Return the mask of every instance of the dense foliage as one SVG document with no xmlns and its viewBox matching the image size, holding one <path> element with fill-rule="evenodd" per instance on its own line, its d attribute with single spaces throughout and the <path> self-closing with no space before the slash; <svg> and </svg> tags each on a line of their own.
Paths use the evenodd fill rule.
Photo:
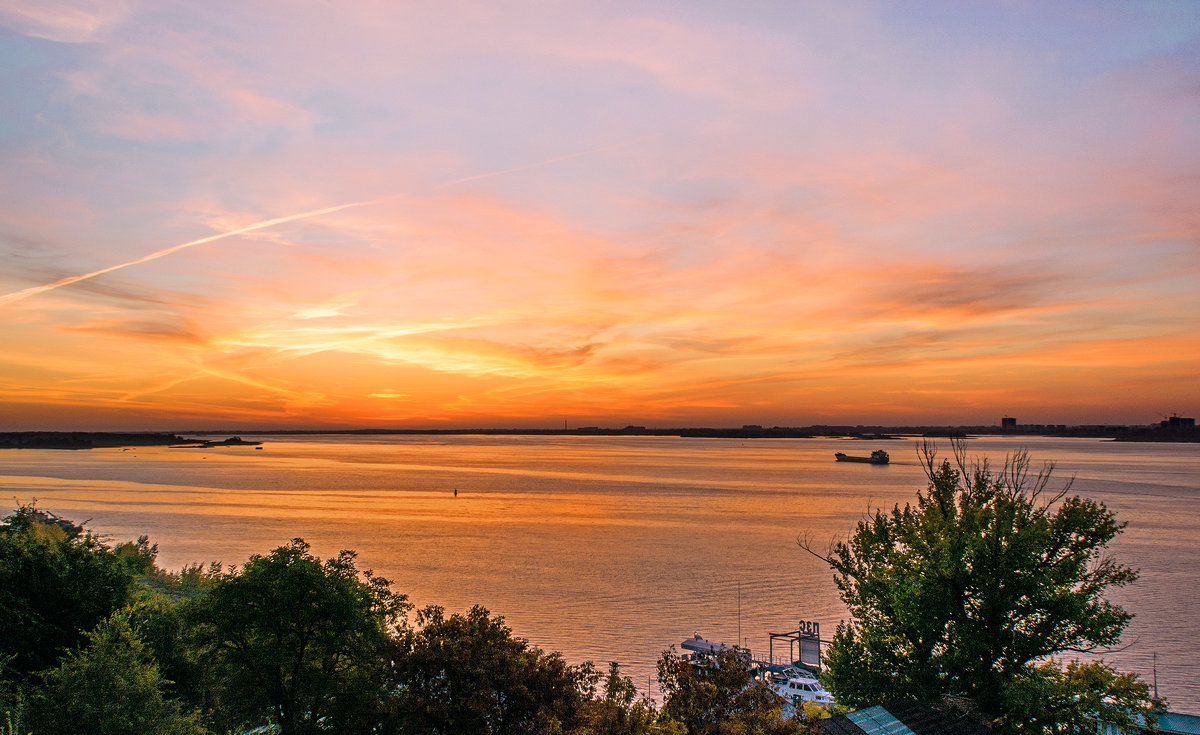
<svg viewBox="0 0 1200 735">
<path fill-rule="evenodd" d="M 1124 527 L 1103 504 L 1060 492 L 1046 493 L 1051 466 L 1032 474 L 1027 454 L 1017 454 L 996 472 L 984 462 L 968 467 L 963 444 L 955 444 L 957 467 L 948 461 L 938 464 L 930 447 L 922 453 L 930 483 L 914 504 L 876 512 L 860 523 L 851 538 L 835 544 L 827 558 L 852 621 L 839 627 L 826 657 L 828 686 L 840 704 L 861 707 L 894 698 L 915 698 L 932 704 L 947 696 L 966 697 L 1008 731 L 1068 732 L 1080 722 L 1127 721 L 1135 714 L 1152 716 L 1154 705 L 1146 685 L 1100 664 L 1071 664 L 1064 668 L 1052 658 L 1070 652 L 1093 652 L 1116 644 L 1132 615 L 1104 597 L 1108 590 L 1135 581 L 1137 572 L 1107 557 L 1105 547 Z"/>
<path fill-rule="evenodd" d="M 129 601 L 134 584 L 134 574 L 126 563 L 89 532 L 26 505 L 0 523 L 0 661 L 9 675 L 26 677 L 33 672 L 54 666 L 64 654 L 83 643 L 85 634 Z"/>
<path fill-rule="evenodd" d="M 201 735 L 204 731 L 197 711 L 187 711 L 182 703 L 164 696 L 165 682 L 150 652 L 132 628 L 126 615 L 118 613 L 87 634 L 89 647 L 68 653 L 58 668 L 43 674 L 44 686 L 36 690 L 29 705 L 28 723 L 36 723 L 38 735 L 74 735 L 84 729 L 97 735 Z"/>
<path fill-rule="evenodd" d="M 296 735 L 326 731 L 349 732 L 362 727 L 361 715 L 371 712 L 381 693 L 386 666 L 382 655 L 406 605 L 404 596 L 391 592 L 387 580 L 356 570 L 353 553 L 346 551 L 322 563 L 302 540 L 296 539 L 265 556 L 253 556 L 243 567 L 219 579 L 210 592 L 192 603 L 187 610 L 195 638 L 209 652 L 211 662 L 220 674 L 222 703 L 235 724 L 249 726 L 267 720 L 277 724 L 283 735 Z"/>
<path fill-rule="evenodd" d="M 602 696 L 590 698 L 584 705 L 578 735 L 646 735 L 653 732 L 662 735 L 682 732 L 682 726 L 673 728 L 657 720 L 657 712 L 652 702 L 644 698 L 639 698 L 637 688 L 629 677 L 621 675 L 618 664 L 613 662 L 605 679 Z"/>
<path fill-rule="evenodd" d="M 456 614 L 446 617 L 442 607 L 430 607 L 418 613 L 418 628 L 406 630 L 400 638 L 394 665 L 393 680 L 400 695 L 402 732 L 420 733 L 477 733 L 481 735 L 536 735 L 573 729 L 580 721 L 583 707 L 594 681 L 589 667 L 569 667 L 558 653 L 546 654 L 513 635 L 500 618 L 491 617 L 486 609 L 476 606 L 464 615 Z"/>
<path fill-rule="evenodd" d="M 752 685 L 742 659 L 723 661 L 710 672 L 690 671 L 690 664 L 665 656 L 660 666 L 667 706 L 660 710 L 613 664 L 604 678 L 588 663 L 575 667 L 530 645 L 482 607 L 450 615 L 434 605 L 407 619 L 408 602 L 384 580 L 357 568 L 351 551 L 321 561 L 300 538 L 235 568 L 193 565 L 174 575 L 156 567 L 156 547 L 145 538 L 111 547 L 82 528 L 26 506 L 0 524 L 0 725 L 8 732 L 35 735 L 82 732 L 175 735 L 260 732 L 431 735 L 443 733 L 605 735 L 791 734 L 799 724 L 782 718 L 778 701 L 764 687 Z"/>
</svg>

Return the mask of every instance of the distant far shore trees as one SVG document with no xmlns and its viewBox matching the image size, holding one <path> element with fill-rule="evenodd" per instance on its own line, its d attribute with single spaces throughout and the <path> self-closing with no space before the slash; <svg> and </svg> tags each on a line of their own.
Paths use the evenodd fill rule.
<svg viewBox="0 0 1200 735">
<path fill-rule="evenodd" d="M 450 615 L 437 606 L 417 611 L 382 578 L 358 569 L 352 551 L 321 561 L 300 538 L 234 568 L 194 565 L 172 574 L 156 567 L 157 548 L 146 538 L 111 546 L 83 527 L 25 505 L 0 523 L 0 731 L 8 735 L 64 735 L 68 733 L 183 735 L 254 732 L 425 735 L 459 733 L 491 735 L 677 735 L 727 733 L 795 735 L 809 730 L 808 719 L 786 719 L 772 699 L 759 711 L 737 686 L 718 691 L 701 675 L 673 674 L 663 685 L 666 707 L 638 695 L 636 687 L 613 663 L 604 677 L 589 663 L 572 665 L 527 643 L 481 606 Z M 681 659 L 668 652 L 660 665 L 682 673 Z"/>
</svg>

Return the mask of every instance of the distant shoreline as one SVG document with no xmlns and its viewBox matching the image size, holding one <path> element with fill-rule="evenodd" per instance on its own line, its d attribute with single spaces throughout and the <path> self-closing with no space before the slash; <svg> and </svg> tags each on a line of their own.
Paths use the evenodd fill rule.
<svg viewBox="0 0 1200 735">
<path fill-rule="evenodd" d="M 406 435 L 453 436 L 474 435 L 495 436 L 632 436 L 753 439 L 764 438 L 842 438 L 864 440 L 885 440 L 906 437 L 1040 436 L 1108 439 L 1125 442 L 1158 442 L 1191 443 L 1200 442 L 1200 431 L 1171 429 L 1152 426 L 1035 426 L 1007 429 L 991 426 L 846 426 L 817 425 L 805 427 L 774 427 L 746 426 L 739 428 L 687 427 L 657 428 L 630 425 L 619 429 L 594 426 L 558 429 L 518 428 L 382 429 L 341 429 L 207 430 L 179 432 L 75 432 L 53 431 L 0 432 L 0 449 L 79 449 L 151 446 L 186 446 L 190 447 L 251 446 L 258 443 L 241 441 L 236 435 L 275 436 L 347 435 L 378 436 Z M 222 435 L 232 438 L 221 441 L 186 437 Z"/>
<path fill-rule="evenodd" d="M 483 435 L 536 436 L 648 436 L 698 438 L 844 438 L 866 440 L 883 440 L 907 437 L 941 438 L 981 436 L 1032 436 L 1112 439 L 1118 441 L 1161 442 L 1200 442 L 1200 430 L 1168 428 L 1152 425 L 1029 425 L 1011 429 L 998 426 L 948 426 L 816 425 L 793 427 L 747 425 L 740 428 L 726 427 L 670 427 L 664 428 L 630 425 L 621 428 L 593 426 L 570 428 L 500 428 L 345 429 L 205 430 L 182 432 L 191 435 L 225 435 L 243 433 L 259 436 L 350 435 Z"/>
<path fill-rule="evenodd" d="M 247 442 L 235 436 L 222 441 L 199 439 L 189 439 L 174 433 L 149 432 L 66 432 L 41 431 L 37 432 L 0 432 L 0 449 L 47 449 L 80 450 L 96 448 L 129 448 L 145 446 L 166 446 L 184 448 L 208 448 L 230 446 L 257 446 L 262 442 Z"/>
</svg>

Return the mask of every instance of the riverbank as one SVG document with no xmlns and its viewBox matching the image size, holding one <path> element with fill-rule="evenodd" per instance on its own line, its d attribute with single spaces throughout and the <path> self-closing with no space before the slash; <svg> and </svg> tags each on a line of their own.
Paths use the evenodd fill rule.
<svg viewBox="0 0 1200 735">
<path fill-rule="evenodd" d="M 82 449 L 151 446 L 188 445 L 199 445 L 203 442 L 168 433 L 68 432 L 36 431 L 34 432 L 0 432 L 0 448 L 33 449 Z"/>
</svg>

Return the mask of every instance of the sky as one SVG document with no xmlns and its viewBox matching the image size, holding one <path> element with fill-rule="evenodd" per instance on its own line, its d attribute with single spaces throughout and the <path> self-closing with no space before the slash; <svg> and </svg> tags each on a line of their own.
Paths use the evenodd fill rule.
<svg viewBox="0 0 1200 735">
<path fill-rule="evenodd" d="M 364 428 L 874 424 L 996 424 L 1006 414 L 1024 423 L 1146 423 L 1200 412 L 1200 2 L 605 1 L 224 2 L 0 0 L 0 429 Z"/>
</svg>

